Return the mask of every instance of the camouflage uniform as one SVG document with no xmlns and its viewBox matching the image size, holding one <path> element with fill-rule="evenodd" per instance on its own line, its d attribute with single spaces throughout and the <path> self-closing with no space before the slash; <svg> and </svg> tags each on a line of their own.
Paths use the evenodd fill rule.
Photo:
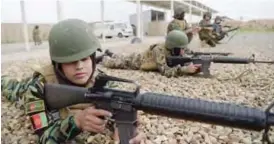
<svg viewBox="0 0 274 144">
<path fill-rule="evenodd" d="M 64 82 L 56 72 L 59 68 L 53 64 L 79 60 L 86 57 L 94 53 L 100 46 L 99 42 L 91 32 L 88 25 L 82 21 L 73 19 L 71 20 L 65 20 L 60 22 L 53 26 L 49 35 L 50 55 L 53 63 L 40 68 L 36 69 L 32 77 L 26 78 L 20 81 L 12 79 L 7 76 L 1 76 L 1 85 L 2 95 L 6 97 L 9 101 L 14 102 L 18 101 L 23 102 L 23 106 L 25 109 L 25 114 L 30 117 L 34 132 L 39 136 L 39 143 L 47 144 L 64 143 L 76 142 L 70 140 L 75 140 L 80 133 L 82 134 L 82 130 L 77 127 L 74 120 L 74 114 L 92 105 L 93 104 L 79 104 L 58 110 L 54 111 L 49 111 L 46 104 L 43 99 L 45 83 L 60 83 L 68 85 L 73 85 L 72 83 Z M 105 143 L 104 141 L 98 141 L 98 137 L 102 140 L 102 135 L 97 134 L 93 142 L 95 144 Z M 110 136 L 113 132 L 113 124 L 109 123 L 106 131 Z M 93 79 L 91 77 L 84 87 L 90 87 L 93 83 Z M 77 39 L 72 35 L 77 35 Z M 68 45 L 74 46 L 76 47 L 68 47 Z M 72 57 L 65 57 L 69 55 Z M 75 44 L 80 44 L 81 46 Z"/>
<path fill-rule="evenodd" d="M 67 141 L 76 138 L 82 131 L 76 127 L 73 119 L 73 115 L 78 111 L 87 108 L 91 104 L 81 104 L 75 105 L 62 109 L 58 111 L 47 111 L 46 106 L 43 100 L 41 99 L 44 95 L 43 90 L 43 86 L 47 83 L 59 83 L 54 72 L 52 65 L 46 65 L 45 67 L 36 70 L 32 76 L 19 81 L 12 79 L 7 76 L 1 76 L 1 85 L 2 95 L 6 97 L 11 102 L 23 101 L 25 109 L 25 114 L 31 117 L 31 121 L 33 126 L 33 130 L 40 136 L 39 143 L 58 143 Z M 106 130 L 105 133 L 112 135 L 113 131 Z M 111 123 L 109 123 L 108 128 L 111 129 Z M 97 135 L 97 137 L 104 137 L 101 135 Z M 99 138 L 94 137 L 94 141 Z M 86 86 L 92 86 L 92 83 Z M 36 123 L 41 123 L 40 125 Z M 40 117 L 39 119 L 36 117 Z"/>
<path fill-rule="evenodd" d="M 221 19 L 222 20 L 220 16 L 216 16 L 215 21 L 214 19 L 213 30 L 215 33 L 221 33 L 222 31 L 222 27 L 220 23 Z"/>
<path fill-rule="evenodd" d="M 182 16 L 180 15 L 185 12 L 184 11 L 182 7 L 179 7 L 175 9 L 174 12 L 174 20 L 173 20 L 168 24 L 167 31 L 167 35 L 170 31 L 175 30 L 180 30 L 184 32 L 185 31 L 189 29 L 190 28 L 186 20 L 182 18 L 178 18 Z M 188 37 L 189 42 L 191 41 L 193 37 L 193 33 L 191 32 L 187 32 L 189 33 L 186 33 Z"/>
<path fill-rule="evenodd" d="M 213 33 L 217 40 L 219 41 L 223 39 L 225 37 L 226 33 L 223 31 L 222 26 L 220 23 L 221 23 L 222 19 L 220 16 L 216 16 L 215 20 L 214 21 L 213 28 L 214 26 L 213 32 L 215 33 Z"/>
<path fill-rule="evenodd" d="M 163 75 L 168 76 L 166 77 L 177 76 L 181 76 L 187 73 L 188 73 L 187 68 L 186 66 L 168 67 L 167 63 L 166 62 L 166 57 L 171 55 L 171 53 L 170 49 L 172 49 L 172 46 L 168 46 L 171 44 L 169 43 L 176 45 L 172 42 L 168 43 L 169 35 L 173 35 L 174 31 L 178 32 L 178 31 L 178 30 L 174 30 L 167 35 L 167 39 L 165 44 L 155 44 L 150 46 L 149 49 L 142 53 L 134 53 L 127 56 L 123 55 L 115 55 L 111 57 L 104 57 L 103 62 L 102 60 L 102 65 L 108 68 L 119 69 L 131 69 L 135 70 L 152 71 L 158 71 Z M 187 37 L 183 32 L 179 31 L 180 33 L 183 33 L 185 37 L 179 37 L 177 38 L 182 40 L 184 44 L 183 48 L 186 48 L 188 41 Z"/>
<path fill-rule="evenodd" d="M 210 46 L 215 47 L 217 43 L 217 39 L 216 41 L 215 36 L 212 30 L 205 27 L 205 26 L 210 24 L 210 21 L 207 21 L 205 18 L 205 16 L 210 16 L 211 18 L 211 14 L 209 13 L 205 13 L 204 15 L 204 19 L 202 19 L 199 23 L 200 28 L 201 26 L 201 30 L 199 32 L 199 38 L 200 40 L 205 42 L 210 45 Z"/>
<path fill-rule="evenodd" d="M 167 33 L 168 33 L 173 30 L 179 30 L 184 31 L 188 29 L 189 29 L 189 27 L 186 21 L 187 20 L 181 20 L 175 19 L 171 21 L 168 25 L 167 29 Z"/>
</svg>

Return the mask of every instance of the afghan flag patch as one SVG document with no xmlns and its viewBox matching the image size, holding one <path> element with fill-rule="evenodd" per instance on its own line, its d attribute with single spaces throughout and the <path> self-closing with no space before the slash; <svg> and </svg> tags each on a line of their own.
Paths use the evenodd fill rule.
<svg viewBox="0 0 274 144">
<path fill-rule="evenodd" d="M 44 101 L 42 100 L 37 100 L 39 101 L 35 101 L 27 103 L 26 104 L 26 114 L 34 113 L 35 112 L 44 111 L 45 110 Z"/>
<path fill-rule="evenodd" d="M 36 131 L 37 130 L 48 126 L 48 122 L 47 117 L 45 113 L 46 112 L 40 112 L 42 113 L 38 113 L 31 116 L 31 120 L 33 125 L 33 129 Z"/>
</svg>

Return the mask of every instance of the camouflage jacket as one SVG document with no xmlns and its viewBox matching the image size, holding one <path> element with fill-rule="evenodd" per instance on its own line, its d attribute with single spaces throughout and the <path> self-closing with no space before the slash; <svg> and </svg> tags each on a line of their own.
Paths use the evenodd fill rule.
<svg viewBox="0 0 274 144">
<path fill-rule="evenodd" d="M 206 25 L 209 25 L 210 23 L 211 22 L 204 19 L 199 22 L 199 26 L 202 27 Z"/>
<path fill-rule="evenodd" d="M 169 51 L 165 48 L 165 44 L 153 44 L 155 45 L 151 45 L 149 49 L 142 53 L 142 63 L 140 69 L 143 70 L 157 70 L 163 75 L 168 76 L 166 77 L 176 76 L 180 76 L 184 74 L 188 73 L 187 68 L 186 66 L 179 66 L 179 65 L 176 67 L 169 67 L 166 62 L 166 57 L 171 55 L 170 51 Z"/>
<path fill-rule="evenodd" d="M 213 32 L 218 33 L 219 33 L 223 32 L 222 27 L 222 25 L 220 24 L 214 23 L 213 26 Z"/>
<path fill-rule="evenodd" d="M 186 21 L 187 20 L 179 20 L 175 19 L 171 21 L 168 25 L 167 29 L 167 33 L 168 33 L 173 30 L 179 30 L 184 31 L 188 29 L 189 27 Z"/>
<path fill-rule="evenodd" d="M 62 143 L 67 142 L 73 139 L 82 132 L 75 124 L 73 115 L 69 114 L 64 111 L 69 109 L 69 112 L 73 111 L 73 107 L 77 107 L 77 105 L 71 106 L 71 109 L 67 108 L 62 109 L 56 112 L 48 111 L 46 107 L 45 102 L 40 98 L 44 95 L 43 88 L 44 84 L 50 82 L 56 82 L 55 78 L 52 77 L 52 74 L 46 72 L 42 74 L 36 70 L 32 77 L 26 78 L 20 81 L 12 79 L 7 76 L 1 76 L 1 84 L 2 96 L 5 96 L 8 100 L 12 102 L 16 102 L 21 101 L 25 109 L 25 114 L 30 117 L 34 132 L 39 136 L 39 143 L 45 144 L 49 144 Z M 45 69 L 50 69 L 46 65 Z"/>
<path fill-rule="evenodd" d="M 39 37 L 40 35 L 40 30 L 38 29 L 33 29 L 33 32 L 32 30 L 33 37 Z"/>
<path fill-rule="evenodd" d="M 157 71 L 164 75 L 168 77 L 176 76 L 180 76 L 185 74 L 189 72 L 186 66 L 183 66 L 169 67 L 166 62 L 166 57 L 171 55 L 169 51 L 165 48 L 165 44 L 155 44 L 150 46 L 147 50 L 141 53 L 133 53 L 129 55 L 115 55 L 111 57 L 104 57 L 102 63 L 103 66 L 108 68 L 115 69 L 128 69 L 148 71 Z"/>
</svg>

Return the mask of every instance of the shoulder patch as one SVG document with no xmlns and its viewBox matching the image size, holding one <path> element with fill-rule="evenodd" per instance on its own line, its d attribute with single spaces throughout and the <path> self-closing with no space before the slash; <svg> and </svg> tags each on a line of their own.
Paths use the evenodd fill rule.
<svg viewBox="0 0 274 144">
<path fill-rule="evenodd" d="M 48 120 L 45 112 L 40 112 L 42 113 L 38 113 L 31 116 L 31 120 L 34 131 L 36 131 L 43 128 L 48 126 Z"/>
<path fill-rule="evenodd" d="M 42 111 L 45 111 L 45 107 L 44 102 L 43 100 L 36 100 L 38 101 L 34 101 L 27 103 L 26 102 L 25 108 L 26 108 L 25 110 L 26 114 L 29 114 Z"/>
</svg>

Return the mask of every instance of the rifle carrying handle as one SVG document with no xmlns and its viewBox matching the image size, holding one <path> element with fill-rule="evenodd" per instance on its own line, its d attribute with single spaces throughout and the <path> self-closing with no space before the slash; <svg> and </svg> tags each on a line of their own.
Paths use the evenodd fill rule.
<svg viewBox="0 0 274 144">
<path fill-rule="evenodd" d="M 144 110 L 142 111 L 154 114 L 164 115 L 175 118 L 182 118 L 188 120 L 220 125 L 233 127 L 246 129 L 260 131 L 266 127 L 266 116 L 265 112 L 261 111 L 258 109 L 240 106 L 230 104 L 213 102 L 206 101 L 198 99 L 192 99 L 188 98 L 171 96 L 159 94 L 151 93 L 144 93 L 146 94 L 139 95 L 136 100 L 136 105 L 137 109 Z"/>
</svg>

